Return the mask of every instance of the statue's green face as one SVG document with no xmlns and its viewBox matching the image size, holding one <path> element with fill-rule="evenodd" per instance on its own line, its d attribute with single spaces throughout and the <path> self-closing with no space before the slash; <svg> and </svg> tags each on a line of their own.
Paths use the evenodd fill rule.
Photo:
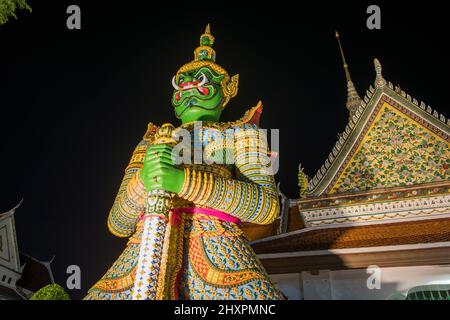
<svg viewBox="0 0 450 320">
<path fill-rule="evenodd" d="M 172 99 L 172 104 L 174 108 L 176 116 L 181 119 L 183 123 L 195 121 L 218 121 L 223 108 L 224 95 L 221 87 L 221 83 L 223 79 L 223 75 L 218 74 L 214 71 L 207 67 L 203 67 L 196 70 L 180 74 L 173 78 L 174 93 Z"/>
</svg>

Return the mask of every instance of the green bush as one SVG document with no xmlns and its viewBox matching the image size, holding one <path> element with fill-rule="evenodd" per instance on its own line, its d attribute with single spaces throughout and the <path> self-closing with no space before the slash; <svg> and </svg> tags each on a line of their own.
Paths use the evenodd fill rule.
<svg viewBox="0 0 450 320">
<path fill-rule="evenodd" d="M 0 0 L 0 25 L 2 25 L 6 23 L 12 17 L 16 19 L 17 19 L 15 12 L 18 9 L 24 9 L 29 11 L 30 12 L 32 11 L 31 7 L 27 4 L 26 0 Z"/>
<path fill-rule="evenodd" d="M 56 284 L 50 284 L 38 290 L 30 299 L 31 300 L 70 300 L 70 297 L 60 285 Z"/>
</svg>

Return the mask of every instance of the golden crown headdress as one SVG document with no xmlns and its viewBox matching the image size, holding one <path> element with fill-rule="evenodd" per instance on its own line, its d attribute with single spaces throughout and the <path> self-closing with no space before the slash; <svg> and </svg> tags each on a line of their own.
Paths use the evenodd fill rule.
<svg viewBox="0 0 450 320">
<path fill-rule="evenodd" d="M 204 67 L 208 67 L 217 73 L 224 76 L 221 85 L 225 99 L 223 106 L 227 104 L 229 100 L 237 95 L 238 90 L 239 74 L 230 77 L 226 70 L 215 62 L 216 58 L 216 51 L 212 48 L 215 39 L 210 31 L 210 27 L 209 23 L 206 27 L 205 32 L 200 37 L 200 46 L 195 49 L 194 54 L 194 60 L 184 65 L 177 71 L 177 75 Z"/>
</svg>

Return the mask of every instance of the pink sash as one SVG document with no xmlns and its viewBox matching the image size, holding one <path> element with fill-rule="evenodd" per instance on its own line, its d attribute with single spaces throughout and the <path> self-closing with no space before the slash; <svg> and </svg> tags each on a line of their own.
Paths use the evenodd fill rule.
<svg viewBox="0 0 450 320">
<path fill-rule="evenodd" d="M 178 224 L 179 219 L 179 215 L 182 213 L 191 214 L 202 214 L 206 215 L 213 216 L 223 221 L 231 222 L 236 223 L 241 223 L 240 219 L 230 215 L 218 210 L 207 208 L 195 208 L 189 207 L 187 208 L 179 208 L 173 209 L 171 210 L 173 214 L 172 216 L 174 220 L 175 221 L 171 221 L 172 224 Z"/>
</svg>

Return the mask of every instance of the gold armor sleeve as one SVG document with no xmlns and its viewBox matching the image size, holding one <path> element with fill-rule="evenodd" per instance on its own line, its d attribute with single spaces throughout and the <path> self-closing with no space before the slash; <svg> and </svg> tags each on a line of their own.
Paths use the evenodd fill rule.
<svg viewBox="0 0 450 320">
<path fill-rule="evenodd" d="M 111 233 L 119 237 L 129 237 L 134 233 L 137 220 L 144 211 L 145 207 L 146 192 L 143 184 L 139 177 L 139 173 L 140 169 L 143 165 L 145 155 L 148 147 L 153 139 L 158 127 L 149 122 L 147 131 L 142 140 L 135 149 L 128 165 L 125 170 L 125 174 L 120 185 L 119 190 L 109 214 L 107 222 L 108 228 Z"/>
<path fill-rule="evenodd" d="M 238 179 L 228 179 L 216 176 L 211 173 L 203 172 L 185 167 L 185 174 L 186 178 L 179 196 L 197 205 L 207 207 L 221 211 L 236 217 L 243 221 L 259 224 L 268 224 L 274 221 L 279 213 L 280 207 L 274 179 L 271 168 L 266 137 L 255 125 L 246 124 L 236 131 L 234 139 L 234 161 L 238 174 Z"/>
</svg>

